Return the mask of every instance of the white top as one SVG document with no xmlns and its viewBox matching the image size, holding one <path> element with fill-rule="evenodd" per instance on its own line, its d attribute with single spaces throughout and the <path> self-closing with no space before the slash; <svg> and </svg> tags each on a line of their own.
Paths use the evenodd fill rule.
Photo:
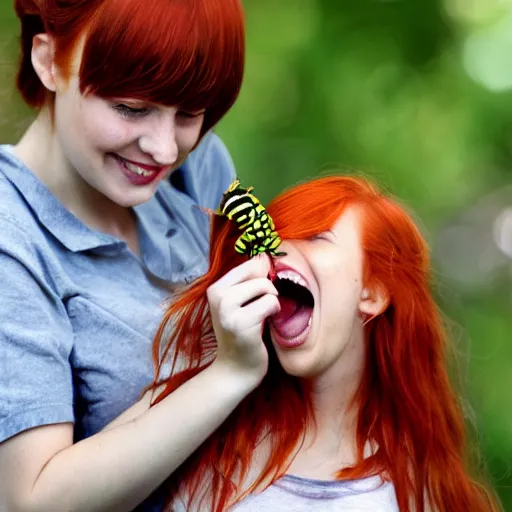
<svg viewBox="0 0 512 512">
<path fill-rule="evenodd" d="M 280 512 L 332 512 L 336 511 L 351 512 L 399 512 L 393 485 L 389 482 L 384 482 L 378 477 L 370 477 L 358 480 L 334 481 L 313 480 L 294 476 L 286 475 L 261 493 L 250 496 L 233 508 L 233 512 L 261 512 L 265 511 Z"/>
<path fill-rule="evenodd" d="M 285 476 L 260 493 L 252 494 L 230 510 L 230 512 L 371 512 L 399 512 L 394 488 L 391 482 L 384 482 L 377 476 L 356 480 L 334 481 L 315 480 L 288 475 Z M 175 502 L 172 507 L 173 512 L 200 512 L 192 509 L 187 510 L 183 503 Z"/>
</svg>

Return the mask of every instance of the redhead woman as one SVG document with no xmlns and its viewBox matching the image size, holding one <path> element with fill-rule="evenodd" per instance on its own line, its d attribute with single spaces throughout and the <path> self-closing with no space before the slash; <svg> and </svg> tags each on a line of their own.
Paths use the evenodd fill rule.
<svg viewBox="0 0 512 512">
<path fill-rule="evenodd" d="M 7 512 L 130 511 L 142 503 L 140 510 L 162 510 L 153 491 L 220 425 L 237 404 L 256 384 L 260 376 L 237 335 L 231 342 L 241 349 L 226 356 L 150 411 L 148 398 L 139 398 L 152 379 L 151 343 L 163 313 L 161 305 L 170 292 L 204 273 L 208 265 L 209 225 L 199 207 L 215 209 L 235 173 L 228 152 L 211 130 L 233 105 L 241 86 L 244 63 L 244 21 L 240 0 L 15 0 L 15 8 L 21 23 L 21 56 L 17 87 L 27 104 L 36 109 L 37 117 L 16 144 L 0 146 L 0 279 L 3 288 L 0 321 L 0 509 Z M 256 323 L 279 306 L 267 303 L 254 313 Z"/>
<path fill-rule="evenodd" d="M 502 510 L 491 489 L 480 484 L 467 460 L 471 450 L 466 443 L 463 413 L 448 377 L 445 354 L 448 342 L 438 310 L 429 291 L 429 261 L 426 243 L 406 210 L 367 181 L 353 177 L 334 176 L 316 179 L 287 190 L 269 205 L 268 211 L 282 240 L 278 250 L 287 254 L 273 257 L 271 278 L 262 278 L 260 273 L 271 270 L 266 254 L 246 261 L 232 249 L 241 232 L 225 216 L 214 217 L 209 273 L 180 294 L 169 309 L 154 346 L 156 361 L 172 365 L 171 376 L 155 379 L 156 407 L 225 357 L 226 350 L 244 326 L 246 345 L 253 347 L 253 364 L 261 366 L 261 383 L 243 399 L 219 429 L 167 481 L 167 510 L 203 512 L 307 511 L 388 512 L 496 512 Z M 279 310 L 260 324 L 254 324 L 253 308 L 265 297 L 271 302 L 278 295 Z M 249 212 L 247 199 L 231 197 L 235 220 Z M 169 334 L 166 327 L 170 322 L 176 328 Z"/>
</svg>

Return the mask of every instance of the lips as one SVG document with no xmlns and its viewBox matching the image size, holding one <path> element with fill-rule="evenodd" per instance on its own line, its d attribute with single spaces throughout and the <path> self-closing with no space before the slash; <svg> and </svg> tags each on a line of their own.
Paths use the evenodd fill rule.
<svg viewBox="0 0 512 512">
<path fill-rule="evenodd" d="M 280 264 L 276 266 L 276 278 L 273 283 L 278 291 L 278 297 L 281 307 L 280 312 L 272 316 L 269 323 L 273 340 L 283 348 L 294 348 L 303 344 L 307 339 L 311 327 L 314 304 L 314 299 L 306 280 L 300 273 L 289 267 Z"/>
<path fill-rule="evenodd" d="M 115 158 L 124 174 L 132 184 L 139 186 L 146 185 L 154 181 L 165 172 L 167 172 L 168 168 L 159 166 L 152 166 L 128 160 L 118 155 L 113 155 Z"/>
</svg>

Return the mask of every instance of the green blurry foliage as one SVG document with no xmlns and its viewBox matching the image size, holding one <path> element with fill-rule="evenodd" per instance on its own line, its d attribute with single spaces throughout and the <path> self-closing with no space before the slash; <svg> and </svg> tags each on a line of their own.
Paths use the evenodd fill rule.
<svg viewBox="0 0 512 512">
<path fill-rule="evenodd" d="M 217 129 L 229 147 L 243 183 L 255 186 L 257 193 L 265 202 L 283 189 L 307 177 L 334 171 L 361 172 L 376 179 L 415 211 L 432 246 L 438 229 L 484 194 L 512 181 L 512 91 L 491 92 L 472 80 L 464 68 L 463 45 L 472 30 L 479 30 L 479 20 L 487 24 L 504 13 L 503 3 L 475 0 L 470 11 L 462 0 L 417 0 L 410 2 L 395 0 L 246 0 L 248 52 L 245 81 L 239 101 Z M 462 369 L 464 394 L 475 410 L 473 416 L 485 458 L 506 510 L 512 510 L 512 480 L 509 463 L 512 459 L 512 374 L 509 370 L 512 362 L 512 279 L 476 292 L 461 288 L 446 275 L 435 273 L 436 294 L 446 314 L 454 320 L 454 347 Z M 15 71 L 17 26 L 10 1 L 0 4 L 0 134 L 3 142 L 15 142 L 31 115 L 15 96 L 13 85 Z"/>
</svg>

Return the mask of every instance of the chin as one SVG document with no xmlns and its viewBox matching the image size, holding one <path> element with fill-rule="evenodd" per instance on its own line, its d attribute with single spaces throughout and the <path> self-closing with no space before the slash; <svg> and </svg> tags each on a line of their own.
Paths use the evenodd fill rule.
<svg viewBox="0 0 512 512">
<path fill-rule="evenodd" d="M 278 354 L 278 358 L 282 367 L 287 374 L 294 377 L 302 379 L 309 379 L 317 377 L 319 373 L 318 368 L 314 361 L 310 361 L 296 353 L 294 354 Z"/>
<path fill-rule="evenodd" d="M 155 194 L 156 190 L 152 189 L 153 190 L 145 190 L 143 194 L 141 189 L 140 193 L 110 194 L 108 196 L 110 200 L 119 206 L 125 208 L 132 208 L 144 203 L 150 200 Z"/>
<path fill-rule="evenodd" d="M 291 376 L 303 380 L 311 380 L 316 378 L 320 376 L 316 369 L 302 368 L 293 368 L 289 369 L 285 369 L 286 373 Z"/>
</svg>

